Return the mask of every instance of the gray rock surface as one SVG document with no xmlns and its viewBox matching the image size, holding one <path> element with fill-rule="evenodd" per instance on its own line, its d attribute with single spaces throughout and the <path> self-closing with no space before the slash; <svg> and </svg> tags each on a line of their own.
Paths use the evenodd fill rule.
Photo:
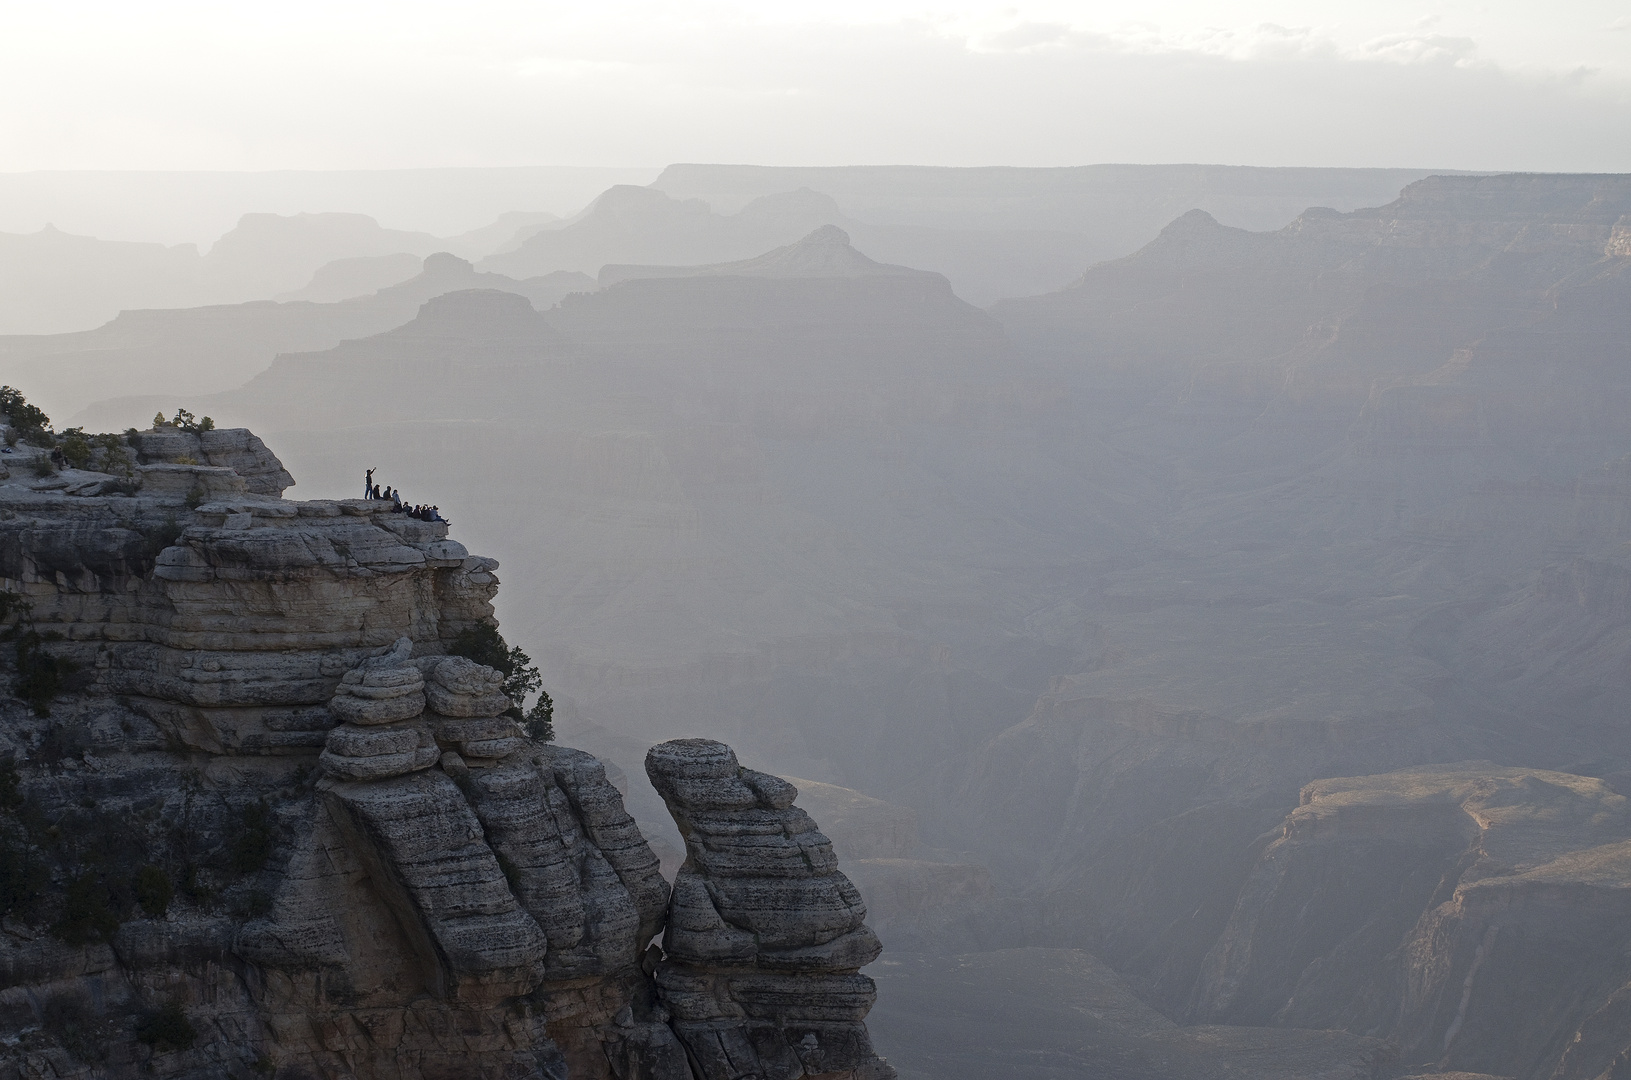
<svg viewBox="0 0 1631 1080">
<path fill-rule="evenodd" d="M 874 1051 L 863 1020 L 875 1000 L 874 985 L 859 969 L 877 958 L 881 946 L 865 923 L 865 907 L 852 884 L 838 870 L 831 844 L 805 812 L 793 805 L 798 790 L 780 778 L 742 768 L 729 746 L 710 740 L 684 739 L 653 746 L 646 759 L 647 774 L 670 810 L 686 844 L 687 856 L 676 877 L 664 942 L 666 957 L 657 969 L 658 994 L 704 1080 L 725 1080 L 746 1074 L 790 1080 L 804 1075 L 879 1080 L 896 1074 Z"/>
<path fill-rule="evenodd" d="M 501 673 L 444 651 L 461 630 L 491 618 L 496 564 L 446 538 L 447 527 L 405 519 L 377 501 L 288 502 L 277 497 L 288 476 L 249 433 L 160 430 L 125 442 L 158 460 L 48 486 L 0 481 L 0 585 L 6 634 L 32 634 L 71 678 L 33 709 L 0 699 L 0 856 L 33 877 L 0 899 L 0 1019 L 27 1037 L 0 1039 L 0 1077 L 234 1076 L 251 1067 L 290 1077 L 694 1080 L 683 1033 L 654 979 L 671 896 L 657 859 L 595 757 L 526 738 L 510 717 Z M 847 884 L 784 781 L 744 772 L 734 796 L 745 805 L 760 800 L 822 869 L 802 885 L 775 882 L 759 897 L 751 877 L 728 884 L 734 914 L 768 930 L 762 968 L 741 971 L 749 1000 L 828 998 L 843 983 L 849 1026 L 822 1017 L 823 1049 L 798 1051 L 815 1064 L 854 1050 L 870 989 L 853 970 L 876 953 Z M 190 1047 L 149 1049 L 132 1034 L 163 1007 L 179 1007 L 193 1033 Z"/>
</svg>

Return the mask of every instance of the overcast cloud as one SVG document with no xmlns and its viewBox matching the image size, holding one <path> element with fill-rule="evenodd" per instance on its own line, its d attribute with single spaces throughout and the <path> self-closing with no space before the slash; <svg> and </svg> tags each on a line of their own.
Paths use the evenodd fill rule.
<svg viewBox="0 0 1631 1080">
<path fill-rule="evenodd" d="M 771 4 L 302 3 L 284 3 L 0 4 L 0 169 L 331 169 L 562 164 L 653 165 L 682 160 L 802 164 L 880 163 L 1060 165 L 1108 161 L 1410 166 L 1482 169 L 1631 170 L 1631 3 L 1217 3 L 921 5 L 903 3 Z"/>
</svg>

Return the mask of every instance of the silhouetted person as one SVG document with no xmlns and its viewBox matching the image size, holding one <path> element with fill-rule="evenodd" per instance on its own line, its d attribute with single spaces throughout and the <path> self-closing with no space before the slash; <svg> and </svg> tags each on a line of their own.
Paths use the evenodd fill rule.
<svg viewBox="0 0 1631 1080">
<path fill-rule="evenodd" d="M 365 499 L 371 498 L 373 490 L 373 483 L 372 479 L 375 469 L 371 468 L 366 470 L 365 481 Z"/>
</svg>

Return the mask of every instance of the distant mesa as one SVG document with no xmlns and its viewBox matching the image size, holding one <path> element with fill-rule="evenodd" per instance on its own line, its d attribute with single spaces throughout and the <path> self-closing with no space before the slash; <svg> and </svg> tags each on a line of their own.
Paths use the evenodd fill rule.
<svg viewBox="0 0 1631 1080">
<path fill-rule="evenodd" d="M 592 273 L 607 264 L 697 266 L 741 260 L 792 241 L 819 226 L 848 221 L 832 198 L 804 188 L 758 198 L 735 215 L 719 215 L 700 199 L 676 199 L 660 190 L 623 185 L 608 189 L 577 218 L 558 227 L 540 229 L 512 249 L 484 259 L 480 268 L 522 277 L 562 269 Z"/>
</svg>

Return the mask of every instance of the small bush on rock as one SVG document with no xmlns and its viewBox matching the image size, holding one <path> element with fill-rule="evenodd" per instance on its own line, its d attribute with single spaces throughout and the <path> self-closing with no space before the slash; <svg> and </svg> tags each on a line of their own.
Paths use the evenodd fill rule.
<svg viewBox="0 0 1631 1080">
<path fill-rule="evenodd" d="M 81 428 L 72 428 L 64 432 L 59 448 L 67 464 L 72 468 L 80 470 L 86 469 L 91 461 L 92 446 Z"/>
<path fill-rule="evenodd" d="M 178 407 L 173 418 L 166 420 L 162 411 L 156 414 L 152 425 L 156 428 L 167 426 L 176 428 L 188 433 L 197 434 L 214 429 L 215 425 L 210 417 L 197 418 L 192 412 Z"/>
<path fill-rule="evenodd" d="M 103 434 L 93 437 L 92 441 L 96 449 L 100 451 L 100 468 L 103 472 L 128 478 L 134 475 L 133 464 L 125 446 L 125 440 L 119 436 L 111 434 Z"/>
<path fill-rule="evenodd" d="M 505 678 L 502 689 L 514 705 L 508 714 L 519 721 L 526 720 L 531 734 L 534 725 L 541 725 L 538 730 L 548 732 L 547 736 L 533 735 L 546 741 L 553 740 L 553 701 L 543 689 L 541 673 L 521 647 L 510 647 L 494 625 L 479 622 L 456 636 L 447 649 L 450 654 L 464 657 L 499 671 Z M 523 714 L 524 700 L 534 692 L 540 695 L 530 712 Z"/>
<path fill-rule="evenodd" d="M 0 386 L 0 413 L 6 416 L 10 430 L 6 442 L 12 446 L 20 439 L 35 445 L 49 446 L 53 441 L 50 436 L 50 418 L 37 407 L 27 403 L 21 392 L 9 386 Z"/>
<path fill-rule="evenodd" d="M 166 548 L 175 544 L 183 531 L 183 527 L 178 521 L 175 515 L 171 513 L 166 515 L 160 524 L 141 527 L 136 529 L 143 538 L 142 555 L 147 559 L 153 559 Z"/>
<path fill-rule="evenodd" d="M 527 719 L 526 730 L 528 735 L 536 741 L 545 742 L 553 742 L 555 737 L 552 720 L 553 716 L 553 700 L 547 692 L 540 689 L 538 699 L 526 715 Z"/>
</svg>

